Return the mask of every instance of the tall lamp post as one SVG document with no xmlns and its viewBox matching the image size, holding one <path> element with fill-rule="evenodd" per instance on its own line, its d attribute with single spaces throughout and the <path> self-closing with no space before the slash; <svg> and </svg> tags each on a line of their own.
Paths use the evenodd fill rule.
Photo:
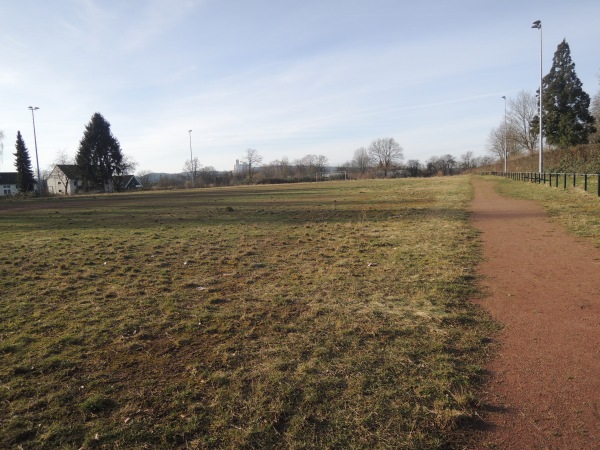
<svg viewBox="0 0 600 450">
<path fill-rule="evenodd" d="M 36 155 L 36 159 L 37 171 L 38 181 L 37 185 L 38 195 L 41 195 L 41 185 L 42 181 L 41 181 L 39 165 L 38 153 L 37 144 L 36 131 L 35 124 L 34 111 L 35 111 L 39 109 L 39 107 L 35 107 L 29 106 L 28 109 L 31 110 L 32 115 L 33 127 L 34 135 L 34 139 Z"/>
<path fill-rule="evenodd" d="M 187 132 L 189 132 L 189 136 L 190 154 L 190 165 L 192 184 L 192 188 L 196 187 L 195 186 L 194 179 L 194 166 L 192 152 L 192 144 L 191 135 L 192 131 L 191 129 Z"/>
<path fill-rule="evenodd" d="M 539 174 L 543 173 L 543 76 L 542 53 L 543 48 L 542 43 L 542 24 L 540 20 L 537 20 L 533 22 L 532 28 L 539 29 L 540 31 L 540 76 L 539 99 L 539 140 L 540 138 L 539 147 Z"/>
<path fill-rule="evenodd" d="M 507 123 L 506 102 L 506 96 L 502 96 L 501 98 L 504 99 L 504 173 L 507 173 L 507 161 L 508 157 L 507 140 Z"/>
</svg>

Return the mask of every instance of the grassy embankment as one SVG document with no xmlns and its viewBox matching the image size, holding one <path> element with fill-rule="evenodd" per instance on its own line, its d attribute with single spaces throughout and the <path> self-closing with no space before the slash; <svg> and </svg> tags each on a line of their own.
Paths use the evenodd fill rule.
<svg viewBox="0 0 600 450">
<path fill-rule="evenodd" d="M 576 178 L 577 187 L 573 187 L 572 177 L 567 178 L 567 190 L 563 189 L 564 184 L 561 176 L 558 188 L 545 185 L 494 178 L 498 183 L 498 189 L 500 193 L 518 198 L 537 201 L 544 207 L 552 219 L 561 224 L 572 233 L 593 243 L 596 247 L 600 247 L 600 199 L 597 195 L 597 177 L 590 177 L 587 194 L 583 189 L 582 177 Z"/>
<path fill-rule="evenodd" d="M 475 294 L 474 275 L 479 250 L 477 237 L 463 208 L 472 195 L 467 177 L 357 182 L 233 188 L 0 202 L 0 430 L 0 448 L 173 448 L 351 448 L 439 448 L 460 437 L 459 424 L 474 411 L 474 390 L 493 324 L 467 299 Z"/>
</svg>

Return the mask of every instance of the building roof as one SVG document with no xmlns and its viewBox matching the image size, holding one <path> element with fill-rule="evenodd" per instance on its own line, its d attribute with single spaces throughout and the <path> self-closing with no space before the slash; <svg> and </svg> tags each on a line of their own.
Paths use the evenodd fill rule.
<svg viewBox="0 0 600 450">
<path fill-rule="evenodd" d="M 80 177 L 80 174 L 79 169 L 77 165 L 65 164 L 60 164 L 55 167 L 58 167 L 65 175 L 67 177 L 70 179 L 75 179 Z"/>
<path fill-rule="evenodd" d="M 137 178 L 133 175 L 123 175 L 119 176 L 114 177 L 119 183 L 122 188 L 137 187 L 141 187 L 142 185 Z"/>
<path fill-rule="evenodd" d="M 0 172 L 0 185 L 16 185 L 17 183 L 17 172 Z"/>
</svg>

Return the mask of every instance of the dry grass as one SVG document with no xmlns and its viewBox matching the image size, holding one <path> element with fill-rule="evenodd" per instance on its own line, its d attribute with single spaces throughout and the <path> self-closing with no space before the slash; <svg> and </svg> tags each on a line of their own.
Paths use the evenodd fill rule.
<svg viewBox="0 0 600 450">
<path fill-rule="evenodd" d="M 2 291 L 0 302 L 0 448 L 446 448 L 459 442 L 461 424 L 472 415 L 476 404 L 474 392 L 492 325 L 467 299 L 477 293 L 473 281 L 480 246 L 463 207 L 472 195 L 467 177 L 426 180 L 376 181 L 219 189 L 11 202 L 0 202 L 0 268 Z"/>
<path fill-rule="evenodd" d="M 498 188 L 501 193 L 523 199 L 534 200 L 542 204 L 552 219 L 561 224 L 572 233 L 592 242 L 596 247 L 600 247 L 600 199 L 597 195 L 598 190 L 597 177 L 590 177 L 588 184 L 588 192 L 583 191 L 583 177 L 576 178 L 577 187 L 573 187 L 572 176 L 567 179 L 567 189 L 564 191 L 564 183 L 561 176 L 558 189 L 554 179 L 553 186 L 506 180 L 498 180 Z"/>
</svg>

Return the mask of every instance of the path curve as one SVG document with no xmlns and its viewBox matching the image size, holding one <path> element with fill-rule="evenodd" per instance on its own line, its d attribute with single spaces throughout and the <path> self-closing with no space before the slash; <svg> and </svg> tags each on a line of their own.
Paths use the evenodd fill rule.
<svg viewBox="0 0 600 450">
<path fill-rule="evenodd" d="M 471 205 L 472 222 L 481 232 L 485 259 L 479 269 L 487 296 L 479 302 L 504 326 L 500 339 L 498 352 L 488 368 L 492 376 L 481 394 L 484 404 L 484 423 L 474 449 L 600 449 L 600 250 L 587 243 L 578 241 L 558 225 L 549 221 L 543 209 L 534 202 L 503 197 L 496 193 L 493 182 L 474 177 L 475 198 Z"/>
</svg>

